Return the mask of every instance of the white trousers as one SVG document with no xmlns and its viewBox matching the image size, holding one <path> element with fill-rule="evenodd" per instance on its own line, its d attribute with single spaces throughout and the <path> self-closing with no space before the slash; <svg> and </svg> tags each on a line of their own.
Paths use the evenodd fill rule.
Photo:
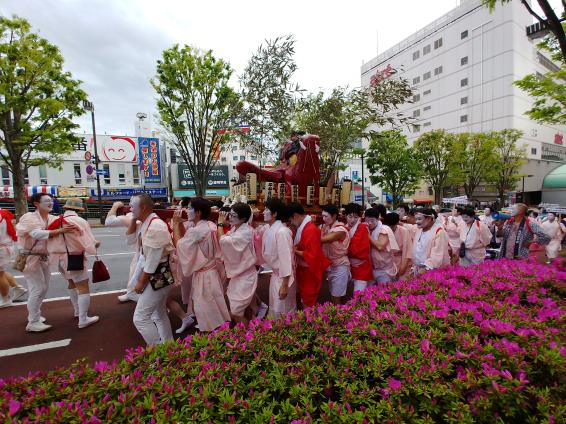
<svg viewBox="0 0 566 424">
<path fill-rule="evenodd" d="M 29 257 L 28 260 L 29 263 L 24 270 L 23 274 L 27 282 L 29 292 L 27 305 L 28 313 L 28 323 L 40 322 L 41 312 L 41 306 L 48 290 L 51 273 L 48 261 L 46 262 L 40 261 L 38 257 Z"/>
<path fill-rule="evenodd" d="M 353 280 L 354 290 L 354 292 L 356 292 L 364 290 L 368 287 L 373 285 L 374 283 L 373 281 L 355 280 Z"/>
<path fill-rule="evenodd" d="M 386 272 L 382 270 L 376 269 L 374 267 L 373 271 L 373 275 L 375 280 L 376 285 L 378 283 L 387 283 L 392 281 L 392 277 Z"/>
<path fill-rule="evenodd" d="M 173 339 L 171 325 L 167 313 L 166 302 L 172 286 L 165 287 L 156 291 L 148 284 L 137 303 L 133 318 L 134 324 L 144 339 L 148 346 L 153 346 L 162 342 Z"/>
</svg>

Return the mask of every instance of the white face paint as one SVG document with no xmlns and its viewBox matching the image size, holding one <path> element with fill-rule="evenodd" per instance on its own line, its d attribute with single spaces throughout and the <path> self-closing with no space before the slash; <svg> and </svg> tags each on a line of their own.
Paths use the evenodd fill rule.
<svg viewBox="0 0 566 424">
<path fill-rule="evenodd" d="M 378 223 L 378 219 L 377 219 L 373 217 L 369 217 L 365 219 L 365 221 L 368 226 L 368 228 L 372 231 L 377 227 Z"/>
<path fill-rule="evenodd" d="M 141 209 L 140 200 L 138 197 L 133 197 L 130 202 L 130 204 L 132 215 L 136 219 L 140 217 L 141 213 Z"/>
<path fill-rule="evenodd" d="M 403 208 L 398 208 L 397 207 L 396 212 L 399 216 L 401 220 L 404 216 L 405 218 L 405 209 Z"/>
<path fill-rule="evenodd" d="M 484 209 L 484 212 L 485 216 L 490 216 L 491 214 L 491 210 L 489 208 L 485 208 L 487 209 Z"/>
<path fill-rule="evenodd" d="M 549 222 L 554 222 L 555 218 L 555 215 L 552 213 L 548 213 L 547 217 Z"/>
<path fill-rule="evenodd" d="M 267 208 L 265 208 L 263 212 L 264 221 L 266 222 L 270 222 L 272 218 L 272 214 L 270 210 Z"/>
<path fill-rule="evenodd" d="M 329 226 L 333 224 L 333 220 L 331 215 L 327 212 L 322 212 L 322 217 L 324 224 L 329 225 Z"/>
<path fill-rule="evenodd" d="M 39 203 L 38 209 L 41 211 L 47 212 L 51 212 L 53 208 L 53 199 L 49 196 L 42 196 Z"/>
<path fill-rule="evenodd" d="M 467 224 L 469 224 L 473 222 L 474 220 L 475 219 L 467 215 L 464 214 L 461 216 L 463 221 Z"/>
<path fill-rule="evenodd" d="M 350 213 L 352 214 L 348 214 L 346 217 L 347 224 L 351 227 L 353 227 L 357 222 L 359 218 L 356 214 Z"/>
<path fill-rule="evenodd" d="M 187 208 L 187 212 L 188 220 L 190 221 L 194 221 L 195 219 L 195 211 L 190 205 L 188 209 Z"/>
<path fill-rule="evenodd" d="M 426 217 L 424 214 L 418 213 L 416 214 L 415 215 L 415 219 L 417 227 L 422 229 L 424 226 L 426 221 Z"/>
</svg>

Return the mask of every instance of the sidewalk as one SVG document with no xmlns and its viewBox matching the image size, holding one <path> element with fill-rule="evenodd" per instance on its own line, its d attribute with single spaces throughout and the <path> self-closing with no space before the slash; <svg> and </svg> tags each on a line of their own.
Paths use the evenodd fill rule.
<svg viewBox="0 0 566 424">
<path fill-rule="evenodd" d="M 100 223 L 100 219 L 96 218 L 90 218 L 87 220 L 91 228 L 103 228 L 104 226 L 104 225 Z"/>
</svg>

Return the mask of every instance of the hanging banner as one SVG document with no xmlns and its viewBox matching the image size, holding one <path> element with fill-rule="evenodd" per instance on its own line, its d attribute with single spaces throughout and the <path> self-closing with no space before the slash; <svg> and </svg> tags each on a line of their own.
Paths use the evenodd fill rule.
<svg viewBox="0 0 566 424">
<path fill-rule="evenodd" d="M 229 188 L 229 179 L 228 166 L 222 165 L 211 168 L 207 181 L 207 188 Z M 188 166 L 182 163 L 178 163 L 177 167 L 178 173 L 179 189 L 193 189 L 195 185 Z"/>
<path fill-rule="evenodd" d="M 159 138 L 150 138 L 138 137 L 139 158 L 140 170 L 141 170 L 145 184 L 161 184 L 161 171 Z"/>
</svg>

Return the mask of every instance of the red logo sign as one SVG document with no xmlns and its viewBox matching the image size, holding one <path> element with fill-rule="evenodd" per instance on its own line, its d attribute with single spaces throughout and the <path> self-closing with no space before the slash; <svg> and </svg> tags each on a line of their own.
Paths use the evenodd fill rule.
<svg viewBox="0 0 566 424">
<path fill-rule="evenodd" d="M 395 71 L 389 63 L 384 69 L 380 70 L 377 71 L 370 79 L 370 86 L 374 87 L 385 79 L 392 75 Z"/>
<path fill-rule="evenodd" d="M 556 133 L 554 137 L 554 143 L 556 144 L 563 145 L 563 135 L 558 133 Z"/>
</svg>

